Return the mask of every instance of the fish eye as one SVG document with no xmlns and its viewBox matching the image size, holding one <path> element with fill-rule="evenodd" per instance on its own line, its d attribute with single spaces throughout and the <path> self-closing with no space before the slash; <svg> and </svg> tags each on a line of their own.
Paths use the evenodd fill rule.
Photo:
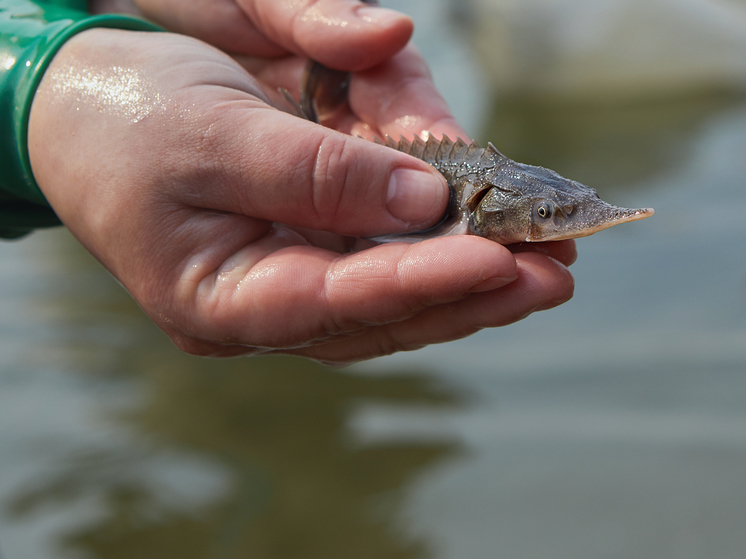
<svg viewBox="0 0 746 559">
<path fill-rule="evenodd" d="M 537 213 L 539 217 L 543 219 L 549 219 L 552 215 L 552 207 L 547 202 L 541 202 L 537 207 Z"/>
</svg>

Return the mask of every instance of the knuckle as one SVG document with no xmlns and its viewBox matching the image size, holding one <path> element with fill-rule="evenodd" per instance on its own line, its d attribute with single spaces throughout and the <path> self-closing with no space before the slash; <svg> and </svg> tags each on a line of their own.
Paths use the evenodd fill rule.
<svg viewBox="0 0 746 559">
<path fill-rule="evenodd" d="M 374 345 L 373 350 L 376 355 L 384 356 L 396 353 L 417 350 L 428 344 L 421 343 L 415 343 L 405 340 L 397 330 L 397 325 L 393 324 L 379 330 L 379 335 L 372 340 Z"/>
<path fill-rule="evenodd" d="M 190 355 L 205 357 L 215 356 L 216 352 L 216 349 L 213 344 L 210 344 L 198 339 L 189 336 L 178 334 L 172 334 L 170 337 L 175 346 L 181 351 Z"/>
<path fill-rule="evenodd" d="M 335 136 L 325 136 L 320 143 L 315 155 L 312 173 L 312 205 L 316 216 L 323 224 L 338 223 L 344 218 L 345 203 L 355 189 L 360 187 L 355 183 L 355 159 L 348 139 Z"/>
<path fill-rule="evenodd" d="M 214 358 L 244 356 L 265 353 L 266 349 L 236 344 L 221 344 L 183 335 L 172 335 L 171 339 L 178 349 L 187 354 L 200 357 L 207 357 Z"/>
</svg>

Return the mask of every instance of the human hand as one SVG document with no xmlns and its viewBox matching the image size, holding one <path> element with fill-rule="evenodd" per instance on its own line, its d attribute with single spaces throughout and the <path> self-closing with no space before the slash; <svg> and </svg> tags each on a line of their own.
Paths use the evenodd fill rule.
<svg viewBox="0 0 746 559">
<path fill-rule="evenodd" d="M 367 4 L 362 0 L 320 0 L 311 3 L 281 2 L 274 0 L 195 0 L 188 2 L 177 0 L 88 0 L 93 13 L 120 12 L 144 16 L 174 32 L 198 38 L 230 54 L 251 73 L 273 88 L 283 88 L 293 93 L 297 100 L 300 96 L 301 74 L 309 58 L 335 69 L 352 72 L 367 70 L 387 62 L 407 45 L 413 30 L 412 19 L 399 12 Z M 404 64 L 387 64 L 383 72 L 377 67 L 379 87 L 374 91 L 387 93 L 380 101 L 389 104 L 386 112 L 399 118 L 399 130 L 409 135 L 422 133 L 424 122 L 437 123 L 435 117 L 446 120 L 445 125 L 462 133 L 431 82 L 426 65 L 414 48 L 408 47 L 409 53 L 400 59 Z M 374 133 L 367 123 L 355 128 L 342 117 L 323 124 L 352 134 L 372 138 Z M 356 99 L 355 91 L 364 91 L 368 85 L 364 79 L 359 85 L 357 75 L 353 82 L 351 98 Z M 371 115 L 356 115 L 351 124 L 360 123 L 360 118 Z M 398 90 L 395 103 L 391 103 L 391 93 Z M 368 94 L 365 105 L 369 105 L 372 97 Z"/>
<path fill-rule="evenodd" d="M 413 245 L 387 244 L 345 255 L 349 236 L 366 236 L 420 229 L 434 223 L 444 211 L 448 192 L 441 176 L 424 163 L 393 150 L 335 132 L 269 108 L 260 85 L 227 56 L 199 42 L 175 35 L 92 29 L 73 38 L 58 52 L 37 91 L 29 122 L 29 149 L 35 177 L 54 209 L 77 238 L 113 273 L 157 324 L 185 351 L 206 355 L 230 355 L 273 352 L 294 353 L 329 362 L 344 363 L 465 336 L 483 327 L 503 325 L 570 298 L 573 280 L 564 266 L 575 258 L 572 242 L 538 246 L 557 260 L 535 252 L 513 255 L 504 247 L 476 237 L 441 238 Z M 360 114 L 378 131 L 393 133 L 412 123 L 391 118 L 409 101 L 395 94 L 387 106 L 376 93 L 386 89 L 398 72 L 411 76 L 420 60 L 407 49 L 382 67 L 363 74 L 353 87 L 348 127 L 366 129 Z M 458 135 L 436 102 L 419 117 L 421 123 Z M 398 177 L 396 198 L 386 200 L 391 177 Z M 407 82 L 410 87 L 432 87 L 426 78 Z"/>
<path fill-rule="evenodd" d="M 272 0 L 193 0 L 186 2 L 179 0 L 89 0 L 89 7 L 94 13 L 121 12 L 143 16 L 174 32 L 198 38 L 230 54 L 268 58 L 279 58 L 293 54 L 312 58 L 329 66 L 348 71 L 357 71 L 369 68 L 389 58 L 404 47 L 411 36 L 413 25 L 409 16 L 385 8 L 366 6 L 362 0 L 318 0 L 314 2 L 292 2 Z"/>
</svg>

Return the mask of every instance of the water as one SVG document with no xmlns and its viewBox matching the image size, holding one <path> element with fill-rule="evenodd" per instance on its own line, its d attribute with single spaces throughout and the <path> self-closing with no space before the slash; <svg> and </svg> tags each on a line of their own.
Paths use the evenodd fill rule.
<svg viewBox="0 0 746 559">
<path fill-rule="evenodd" d="M 567 304 L 506 328 L 486 331 L 460 341 L 388 357 L 339 372 L 298 359 L 204 360 L 183 355 L 145 318 L 118 285 L 61 228 L 0 246 L 0 553 L 3 559 L 178 557 L 346 558 L 350 557 L 563 559 L 648 557 L 685 559 L 740 558 L 746 553 L 746 478 L 746 273 L 744 213 L 746 206 L 746 100 L 737 87 L 718 87 L 626 97 L 556 97 L 526 85 L 493 90 L 461 27 L 452 30 L 447 23 L 470 19 L 445 3 L 400 2 L 418 24 L 417 42 L 434 67 L 435 77 L 469 131 L 519 160 L 543 164 L 597 187 L 604 198 L 621 205 L 655 207 L 655 217 L 579 240 L 575 298 Z M 736 2 L 711 2 L 718 11 Z"/>
</svg>

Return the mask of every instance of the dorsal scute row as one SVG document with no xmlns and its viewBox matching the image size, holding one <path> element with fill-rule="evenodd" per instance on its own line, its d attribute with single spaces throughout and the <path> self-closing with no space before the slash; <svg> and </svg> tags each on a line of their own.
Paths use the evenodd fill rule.
<svg viewBox="0 0 746 559">
<path fill-rule="evenodd" d="M 486 164 L 487 160 L 494 161 L 495 156 L 504 157 L 490 144 L 491 149 L 483 149 L 476 142 L 466 143 L 462 138 L 457 138 L 455 142 L 444 134 L 440 140 L 431 135 L 425 140 L 416 135 L 411 142 L 402 135 L 398 141 L 386 135 L 385 140 L 375 137 L 374 142 L 413 156 L 432 164 L 437 163 L 455 165 L 460 165 L 465 163 L 474 165 L 483 160 Z"/>
</svg>

